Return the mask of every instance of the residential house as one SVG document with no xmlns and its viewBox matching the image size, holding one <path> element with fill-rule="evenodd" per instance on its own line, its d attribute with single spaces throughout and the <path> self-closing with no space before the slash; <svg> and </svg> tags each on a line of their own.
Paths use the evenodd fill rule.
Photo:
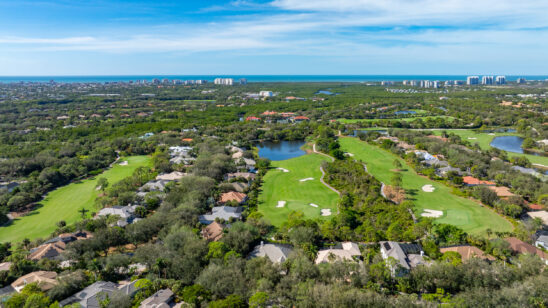
<svg viewBox="0 0 548 308">
<path fill-rule="evenodd" d="M 229 184 L 231 184 L 234 191 L 242 193 L 248 189 L 249 188 L 249 184 L 241 182 L 233 182 Z"/>
<path fill-rule="evenodd" d="M 51 289 L 58 284 L 57 277 L 57 273 L 50 271 L 36 271 L 23 276 L 14 281 L 11 285 L 17 292 L 21 292 L 21 291 L 27 284 L 36 283 L 41 290 L 45 292 Z"/>
<path fill-rule="evenodd" d="M 533 254 L 539 256 L 548 266 L 548 255 L 547 253 L 532 245 L 522 241 L 515 237 L 511 237 L 504 239 L 504 240 L 510 244 L 510 248 L 516 253 L 523 254 Z"/>
<path fill-rule="evenodd" d="M 503 198 L 507 198 L 512 196 L 516 196 L 508 189 L 510 188 L 503 186 L 489 186 L 488 188 L 496 193 L 498 197 Z"/>
<path fill-rule="evenodd" d="M 496 260 L 493 256 L 486 254 L 481 250 L 478 248 L 474 246 L 467 245 L 464 245 L 460 246 L 454 246 L 450 247 L 440 248 L 440 252 L 443 253 L 451 251 L 459 253 L 461 255 L 462 261 L 466 262 L 472 258 L 477 258 L 485 260 L 493 261 Z"/>
<path fill-rule="evenodd" d="M 139 307 L 142 308 L 167 308 L 171 307 L 170 303 L 172 302 L 174 297 L 174 293 L 169 289 L 162 289 L 157 292 L 151 296 L 142 301 Z"/>
<path fill-rule="evenodd" d="M 544 225 L 548 226 L 548 211 L 544 210 L 540 211 L 537 211 L 527 212 L 527 214 L 531 219 L 540 218 Z"/>
<path fill-rule="evenodd" d="M 343 242 L 340 247 L 324 249 L 318 251 L 317 257 L 315 261 L 316 264 L 326 263 L 330 263 L 333 261 L 354 261 L 356 256 L 357 257 L 361 256 L 361 253 L 358 244 L 351 242 Z"/>
<path fill-rule="evenodd" d="M 17 187 L 20 185 L 18 182 L 3 182 L 1 183 L 0 184 L 0 190 L 5 189 L 9 192 L 11 192 Z"/>
<path fill-rule="evenodd" d="M 0 263 L 0 272 L 5 271 L 9 271 L 11 267 L 12 263 L 13 262 L 2 262 L 4 263 Z"/>
<path fill-rule="evenodd" d="M 253 180 L 256 178 L 256 174 L 248 172 L 238 172 L 234 173 L 229 173 L 225 175 L 225 179 L 228 181 L 229 181 L 236 178 L 243 178 L 249 181 L 249 180 Z"/>
<path fill-rule="evenodd" d="M 200 223 L 205 224 L 209 224 L 213 223 L 217 219 L 221 219 L 228 222 L 231 218 L 236 219 L 241 219 L 242 214 L 243 210 L 243 207 L 217 206 L 219 207 L 213 207 L 211 214 L 200 215 L 199 218 Z"/>
<path fill-rule="evenodd" d="M 247 158 L 243 158 L 243 160 L 245 164 L 247 169 L 250 170 L 254 170 L 256 165 L 256 164 L 255 160 Z"/>
<path fill-rule="evenodd" d="M 380 244 L 381 256 L 386 260 L 392 258 L 396 261 L 395 265 L 389 264 L 393 276 L 400 276 L 405 274 L 413 268 L 419 265 L 429 265 L 429 263 L 425 260 L 421 245 L 408 243 L 401 243 L 390 241 L 381 241 Z"/>
<path fill-rule="evenodd" d="M 548 250 L 548 235 L 542 235 L 538 237 L 535 242 L 535 246 L 540 247 L 538 248 L 543 248 Z"/>
<path fill-rule="evenodd" d="M 261 120 L 260 118 L 254 116 L 250 116 L 246 118 L 245 121 L 252 121 L 257 122 Z"/>
<path fill-rule="evenodd" d="M 441 177 L 445 177 L 450 172 L 455 172 L 460 175 L 461 175 L 464 173 L 458 168 L 453 167 L 449 166 L 445 166 L 447 167 L 437 168 L 436 170 L 436 174 Z"/>
<path fill-rule="evenodd" d="M 292 251 L 292 246 L 288 245 L 278 244 L 265 244 L 261 241 L 260 245 L 257 245 L 251 253 L 250 252 L 249 258 L 263 257 L 267 257 L 274 263 L 282 263 L 287 259 L 289 255 Z"/>
<path fill-rule="evenodd" d="M 144 184 L 140 189 L 139 187 L 139 191 L 144 192 L 157 191 L 162 192 L 165 190 L 165 186 L 171 181 L 165 180 L 152 180 Z"/>
<path fill-rule="evenodd" d="M 225 226 L 217 222 L 214 222 L 202 229 L 201 234 L 203 238 L 209 241 L 217 241 L 221 239 L 223 234 L 224 227 Z"/>
<path fill-rule="evenodd" d="M 65 250 L 68 243 L 79 240 L 91 238 L 92 234 L 86 231 L 81 231 L 73 233 L 67 233 L 61 234 L 45 242 L 41 245 L 35 248 L 30 250 L 30 254 L 26 257 L 31 260 L 38 261 L 45 258 L 51 260 L 58 259 Z"/>
<path fill-rule="evenodd" d="M 107 297 L 116 292 L 132 296 L 138 290 L 135 286 L 135 281 L 125 285 L 119 285 L 113 282 L 99 281 L 85 288 L 81 291 L 63 300 L 59 304 L 61 307 L 78 303 L 81 308 L 98 308 L 103 307 L 99 304 Z"/>
<path fill-rule="evenodd" d="M 139 220 L 135 218 L 135 211 L 138 205 L 130 205 L 128 206 L 115 206 L 101 209 L 96 215 L 96 217 L 105 216 L 116 215 L 120 217 L 116 224 L 120 227 L 124 227 L 128 224 L 130 224 Z"/>
<path fill-rule="evenodd" d="M 296 123 L 304 122 L 305 121 L 309 121 L 310 119 L 308 117 L 304 116 L 297 116 L 293 118 L 293 121 Z"/>
<path fill-rule="evenodd" d="M 467 186 L 480 186 L 478 185 L 487 186 L 494 186 L 497 184 L 493 182 L 480 180 L 471 176 L 464 176 L 463 179 L 463 183 Z"/>
<path fill-rule="evenodd" d="M 177 181 L 188 175 L 189 174 L 177 171 L 174 171 L 170 173 L 161 174 L 156 177 L 156 180 L 159 181 Z"/>
<path fill-rule="evenodd" d="M 225 193 L 221 194 L 221 195 L 218 202 L 222 204 L 229 202 L 236 202 L 240 204 L 244 203 L 247 199 L 247 195 L 243 193 L 232 191 Z"/>
</svg>

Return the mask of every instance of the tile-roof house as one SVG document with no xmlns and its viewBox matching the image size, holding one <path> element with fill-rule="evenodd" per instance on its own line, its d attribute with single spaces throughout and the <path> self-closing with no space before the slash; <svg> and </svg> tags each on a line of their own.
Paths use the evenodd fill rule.
<svg viewBox="0 0 548 308">
<path fill-rule="evenodd" d="M 231 184 L 233 189 L 238 192 L 242 192 L 246 191 L 249 187 L 249 184 L 240 182 L 234 182 L 232 183 Z"/>
<path fill-rule="evenodd" d="M 504 239 L 504 240 L 509 243 L 512 250 L 517 253 L 523 253 L 534 254 L 538 256 L 548 265 L 548 254 L 545 252 L 534 246 L 522 241 L 515 237 L 511 237 Z"/>
<path fill-rule="evenodd" d="M 442 253 L 449 252 L 447 251 L 452 251 L 456 252 L 460 254 L 463 261 L 467 261 L 471 259 L 472 258 L 478 258 L 480 259 L 494 261 L 495 259 L 493 256 L 486 254 L 481 250 L 478 248 L 474 246 L 466 245 L 462 245 L 464 246 L 457 246 L 441 248 L 440 251 Z"/>
<path fill-rule="evenodd" d="M 247 199 L 247 195 L 243 193 L 231 191 L 226 193 L 221 194 L 221 195 L 218 202 L 221 204 L 228 203 L 226 202 L 234 201 L 240 204 L 244 203 Z"/>
<path fill-rule="evenodd" d="M 215 222 L 214 222 L 202 229 L 201 233 L 204 239 L 208 240 L 209 241 L 217 241 L 221 239 L 222 238 L 224 226 L 222 224 Z"/>
<path fill-rule="evenodd" d="M 243 178 L 249 181 L 249 180 L 253 180 L 256 178 L 256 174 L 248 172 L 237 172 L 235 173 L 229 173 L 225 175 L 226 180 L 231 180 L 237 178 Z"/>
<path fill-rule="evenodd" d="M 337 260 L 348 261 L 353 261 L 354 257 L 361 256 L 361 253 L 359 247 L 356 243 L 350 242 L 343 242 L 339 248 L 335 248 L 323 249 L 318 252 L 317 257 L 315 261 L 316 264 L 326 263 L 330 263 Z"/>
<path fill-rule="evenodd" d="M 170 303 L 172 302 L 174 295 L 174 293 L 169 289 L 162 289 L 157 292 L 151 296 L 141 302 L 139 308 L 167 308 L 171 307 Z"/>
<path fill-rule="evenodd" d="M 497 184 L 493 182 L 480 180 L 471 176 L 464 176 L 463 179 L 463 183 L 467 186 L 476 186 L 481 185 L 490 186 L 494 186 Z"/>
<path fill-rule="evenodd" d="M 80 307 L 85 308 L 100 308 L 100 301 L 104 300 L 107 296 L 115 292 L 120 292 L 124 294 L 132 296 L 137 290 L 135 286 L 137 280 L 125 285 L 121 286 L 117 284 L 112 282 L 100 281 L 96 282 L 77 293 L 61 301 L 59 304 L 61 307 L 72 304 L 79 303 Z"/>
<path fill-rule="evenodd" d="M 527 215 L 532 219 L 539 218 L 542 222 L 543 224 L 548 226 L 548 211 L 544 210 L 540 211 L 533 211 L 527 212 Z"/>
<path fill-rule="evenodd" d="M 199 219 L 200 223 L 205 224 L 209 224 L 215 221 L 216 218 L 222 219 L 228 222 L 230 218 L 240 219 L 243 211 L 243 207 L 217 206 L 219 207 L 213 207 L 211 214 L 201 215 L 200 214 Z"/>
<path fill-rule="evenodd" d="M 292 246 L 288 245 L 276 244 L 265 244 L 261 240 L 261 243 L 255 247 L 253 251 L 250 253 L 249 258 L 263 257 L 267 257 L 274 263 L 282 263 L 287 259 L 289 255 L 292 251 Z"/>
<path fill-rule="evenodd" d="M 161 174 L 157 176 L 156 175 L 156 180 L 165 181 L 176 181 L 182 179 L 185 175 L 186 177 L 187 173 L 185 173 L 177 171 L 174 171 L 170 173 Z"/>
<path fill-rule="evenodd" d="M 502 186 L 489 186 L 488 188 L 496 193 L 498 197 L 503 198 L 512 197 L 510 196 L 515 196 L 509 189 L 508 187 Z"/>
<path fill-rule="evenodd" d="M 66 246 L 65 242 L 59 241 L 57 242 L 44 244 L 37 247 L 31 250 L 27 258 L 30 260 L 38 261 L 44 259 L 49 259 L 51 260 L 59 258 L 61 254 L 65 251 Z"/>
<path fill-rule="evenodd" d="M 17 292 L 21 292 L 21 291 L 27 284 L 36 283 L 40 289 L 44 292 L 51 289 L 58 284 L 57 277 L 57 273 L 50 271 L 36 271 L 23 276 L 14 281 L 11 285 Z"/>
<path fill-rule="evenodd" d="M 380 248 L 383 259 L 393 258 L 397 262 L 395 267 L 391 268 L 392 275 L 396 276 L 400 276 L 408 272 L 410 269 L 422 264 L 427 265 L 428 263 L 424 260 L 422 248 L 419 244 L 401 243 L 390 241 L 380 241 Z"/>
<path fill-rule="evenodd" d="M 5 271 L 9 271 L 11 267 L 12 263 L 13 262 L 2 262 L 4 263 L 0 263 L 0 272 Z"/>
</svg>

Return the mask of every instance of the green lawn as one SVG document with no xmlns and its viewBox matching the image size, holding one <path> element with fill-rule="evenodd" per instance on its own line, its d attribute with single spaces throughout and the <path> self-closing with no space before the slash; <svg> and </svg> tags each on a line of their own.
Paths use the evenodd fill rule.
<svg viewBox="0 0 548 308">
<path fill-rule="evenodd" d="M 413 201 L 415 205 L 414 213 L 418 216 L 422 213 L 424 209 L 439 210 L 443 211 L 444 215 L 436 220 L 436 222 L 452 224 L 461 228 L 467 232 L 476 234 L 483 233 L 489 228 L 494 231 L 512 231 L 512 225 L 506 220 L 494 212 L 487 208 L 483 207 L 474 201 L 451 194 L 451 189 L 444 185 L 420 176 L 410 167 L 406 164 L 404 160 L 398 158 L 406 171 L 402 171 L 403 179 L 403 186 L 406 191 L 408 199 Z M 354 158 L 365 162 L 370 173 L 378 179 L 386 184 L 390 184 L 393 173 L 393 162 L 397 156 L 378 147 L 370 145 L 355 138 L 345 137 L 340 139 L 341 147 L 347 152 L 354 154 Z M 423 192 L 422 187 L 429 184 L 435 187 L 435 192 Z"/>
<path fill-rule="evenodd" d="M 135 169 L 142 166 L 148 166 L 152 163 L 149 156 L 133 156 L 119 160 L 121 161 L 128 161 L 128 165 L 124 166 L 117 164 L 100 175 L 92 178 L 77 182 L 64 186 L 49 193 L 44 200 L 41 201 L 42 206 L 28 215 L 14 220 L 7 226 L 0 227 L 0 242 L 17 242 L 27 238 L 31 239 L 44 238 L 50 235 L 56 228 L 56 222 L 63 220 L 70 224 L 75 222 L 80 219 L 81 214 L 77 211 L 84 207 L 92 212 L 98 211 L 93 204 L 98 194 L 95 188 L 98 177 L 106 177 L 111 185 L 116 182 L 132 174 Z"/>
<path fill-rule="evenodd" d="M 460 136 L 463 140 L 468 141 L 473 144 L 478 143 L 481 148 L 485 150 L 491 148 L 490 144 L 493 139 L 497 136 L 515 136 L 519 134 L 515 133 L 494 133 L 494 136 L 487 133 L 480 133 L 473 130 L 448 129 L 444 131 L 449 133 L 453 133 Z M 524 156 L 528 158 L 532 163 L 548 166 L 548 157 L 545 157 L 527 154 L 521 154 L 517 153 L 507 152 L 509 157 Z M 432 132 L 439 136 L 442 132 L 442 130 L 436 130 Z"/>
<path fill-rule="evenodd" d="M 302 211 L 307 218 L 315 218 L 322 217 L 320 209 L 331 209 L 332 215 L 336 215 L 338 195 L 320 182 L 321 173 L 319 169 L 322 162 L 330 160 L 326 157 L 318 154 L 309 154 L 299 157 L 282 161 L 273 161 L 271 170 L 265 175 L 264 180 L 259 198 L 259 210 L 274 226 L 279 226 L 286 221 L 289 213 L 293 211 Z M 286 201 L 286 205 L 282 208 L 277 208 L 278 201 Z M 277 169 L 278 167 L 287 169 L 290 172 L 284 172 Z M 299 180 L 308 178 L 313 178 L 315 179 L 303 182 Z M 318 205 L 318 209 L 309 205 L 311 203 Z"/>
</svg>

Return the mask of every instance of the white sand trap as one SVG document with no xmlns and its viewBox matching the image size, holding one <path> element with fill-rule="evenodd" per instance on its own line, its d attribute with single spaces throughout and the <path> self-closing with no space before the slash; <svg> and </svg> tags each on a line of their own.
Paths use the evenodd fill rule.
<svg viewBox="0 0 548 308">
<path fill-rule="evenodd" d="M 313 203 L 308 204 L 313 207 L 318 208 L 319 206 Z"/>
<path fill-rule="evenodd" d="M 490 133 L 487 135 L 494 136 L 495 136 L 495 133 Z"/>
<path fill-rule="evenodd" d="M 278 167 L 278 168 L 275 169 L 281 170 L 281 171 L 286 173 L 290 171 L 288 170 L 287 169 Z"/>
<path fill-rule="evenodd" d="M 286 203 L 286 201 L 278 201 L 278 203 L 276 207 L 278 208 L 282 208 L 285 207 Z"/>
<path fill-rule="evenodd" d="M 128 165 L 128 161 L 123 161 L 119 163 L 119 165 L 124 166 Z"/>
<path fill-rule="evenodd" d="M 421 216 L 426 217 L 430 217 L 437 218 L 443 216 L 443 211 L 434 210 L 426 209 L 425 208 L 424 213 L 421 214 Z"/>
<path fill-rule="evenodd" d="M 350 157 L 354 157 L 354 154 L 352 153 L 345 153 L 343 154 Z"/>
<path fill-rule="evenodd" d="M 429 184 L 428 185 L 424 185 L 422 188 L 423 191 L 426 192 L 434 192 L 435 188 L 435 187 Z"/>
<path fill-rule="evenodd" d="M 321 216 L 331 216 L 331 209 L 321 209 Z"/>
<path fill-rule="evenodd" d="M 314 178 L 307 178 L 299 180 L 300 182 L 304 182 L 312 180 L 314 180 Z"/>
<path fill-rule="evenodd" d="M 477 140 L 477 138 L 475 137 L 469 137 L 466 139 L 471 140 Z"/>
</svg>

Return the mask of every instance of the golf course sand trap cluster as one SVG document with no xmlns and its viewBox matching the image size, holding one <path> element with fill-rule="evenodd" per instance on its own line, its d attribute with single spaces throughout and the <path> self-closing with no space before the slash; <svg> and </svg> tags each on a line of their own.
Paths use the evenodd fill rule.
<svg viewBox="0 0 548 308">
<path fill-rule="evenodd" d="M 308 204 L 313 207 L 318 208 L 319 206 L 313 203 Z"/>
<path fill-rule="evenodd" d="M 286 173 L 290 171 L 284 168 L 277 168 L 275 169 L 281 170 L 281 171 Z"/>
<path fill-rule="evenodd" d="M 310 178 L 312 177 L 308 178 L 307 178 L 299 180 L 300 182 L 311 181 L 309 180 L 314 180 L 314 178 Z"/>
<path fill-rule="evenodd" d="M 429 217 L 438 218 L 442 216 L 443 216 L 443 211 L 433 210 L 428 209 L 424 209 L 424 213 L 421 214 L 421 216 L 425 217 Z"/>
<path fill-rule="evenodd" d="M 121 161 L 119 165 L 121 166 L 125 166 L 128 165 L 128 161 L 122 161 L 122 163 Z"/>
<path fill-rule="evenodd" d="M 277 206 L 275 207 L 280 208 L 281 208 L 285 207 L 286 203 L 286 201 L 278 201 Z"/>
<path fill-rule="evenodd" d="M 321 209 L 321 215 L 324 216 L 330 216 L 331 214 L 331 209 Z"/>
<path fill-rule="evenodd" d="M 435 188 L 433 185 L 429 184 L 422 186 L 422 190 L 425 192 L 434 192 Z"/>
<path fill-rule="evenodd" d="M 466 139 L 471 140 L 477 140 L 477 138 L 475 137 L 469 137 Z"/>
</svg>

